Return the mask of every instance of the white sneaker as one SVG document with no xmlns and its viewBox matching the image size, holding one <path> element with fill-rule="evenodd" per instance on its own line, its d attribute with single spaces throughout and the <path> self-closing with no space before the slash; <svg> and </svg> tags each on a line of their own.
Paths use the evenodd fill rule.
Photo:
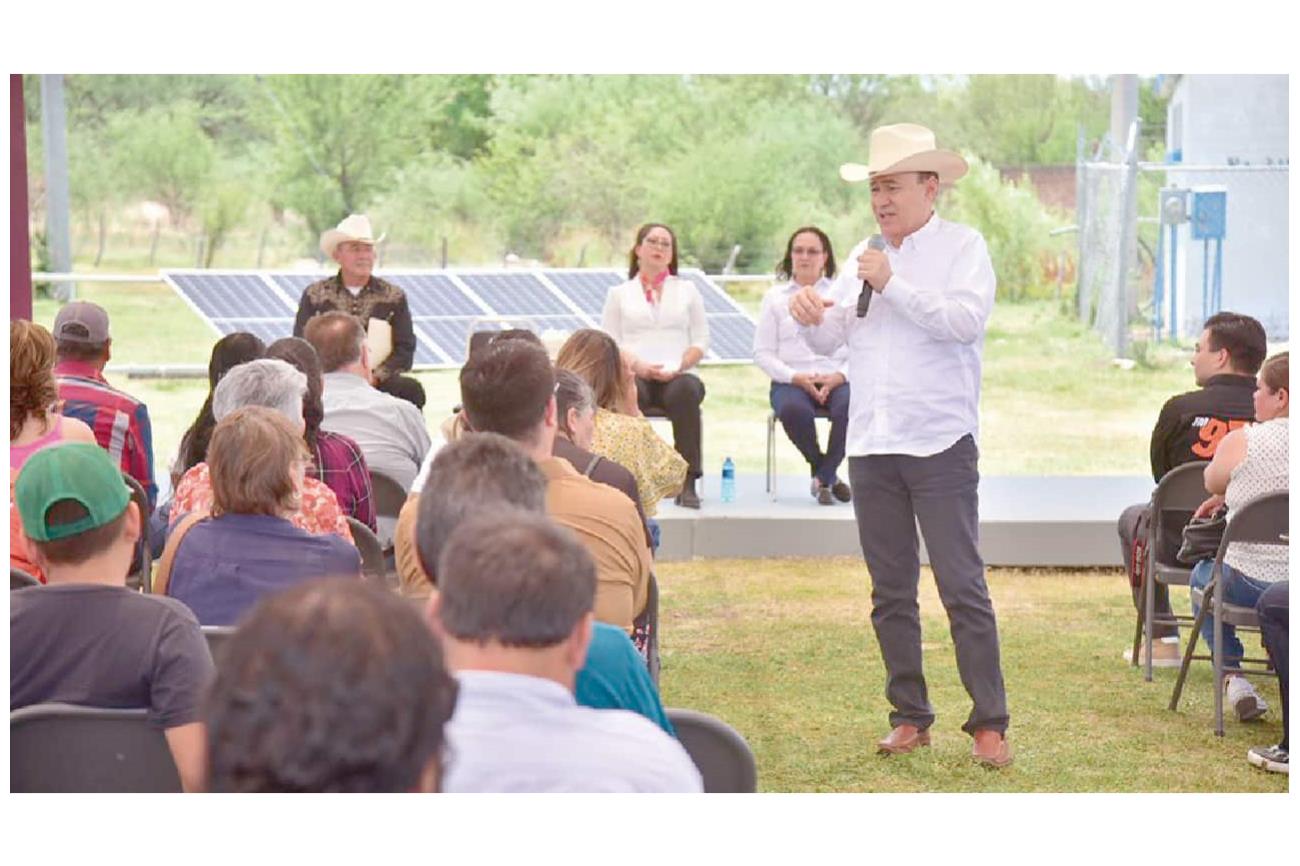
<svg viewBox="0 0 1300 866">
<path fill-rule="evenodd" d="M 1231 706 L 1238 720 L 1244 722 L 1259 718 L 1267 712 L 1268 705 L 1255 689 L 1253 685 L 1243 676 L 1229 676 L 1225 682 L 1225 700 Z"/>
</svg>

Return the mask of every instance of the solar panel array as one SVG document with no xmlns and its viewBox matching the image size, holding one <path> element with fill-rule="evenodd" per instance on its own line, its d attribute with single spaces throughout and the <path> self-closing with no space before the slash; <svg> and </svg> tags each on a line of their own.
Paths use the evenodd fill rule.
<svg viewBox="0 0 1300 866">
<path fill-rule="evenodd" d="M 627 280 L 623 273 L 612 269 L 514 269 L 396 270 L 377 274 L 405 290 L 417 340 L 414 367 L 425 369 L 452 368 L 463 365 L 470 332 L 522 326 L 546 337 L 585 328 L 599 328 L 608 289 Z M 268 342 L 291 334 L 300 296 L 307 285 L 330 275 L 326 273 L 190 270 L 165 270 L 162 275 L 183 300 L 221 336 L 245 330 Z M 710 346 L 703 363 L 751 362 L 755 325 L 751 317 L 701 271 L 683 269 L 679 275 L 693 282 L 702 295 L 710 330 Z"/>
</svg>

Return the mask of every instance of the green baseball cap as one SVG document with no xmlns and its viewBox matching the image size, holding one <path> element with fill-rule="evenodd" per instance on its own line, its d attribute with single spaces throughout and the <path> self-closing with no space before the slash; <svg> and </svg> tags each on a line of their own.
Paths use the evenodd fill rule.
<svg viewBox="0 0 1300 866">
<path fill-rule="evenodd" d="M 99 445 L 79 442 L 59 444 L 39 450 L 26 460 L 15 483 L 14 495 L 25 534 L 34 541 L 47 542 L 65 539 L 108 524 L 122 514 L 130 500 L 130 493 L 119 468 Z M 50 526 L 46 524 L 46 515 L 52 506 L 63 500 L 73 500 L 86 508 L 87 516 L 73 522 Z"/>
</svg>

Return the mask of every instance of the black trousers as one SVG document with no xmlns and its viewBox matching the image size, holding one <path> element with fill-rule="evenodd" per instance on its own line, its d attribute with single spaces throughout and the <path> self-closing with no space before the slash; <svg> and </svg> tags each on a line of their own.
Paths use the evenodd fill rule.
<svg viewBox="0 0 1300 866">
<path fill-rule="evenodd" d="M 703 475 L 701 450 L 702 434 L 701 405 L 705 395 L 704 385 L 698 377 L 690 373 L 684 373 L 667 382 L 651 381 L 638 377 L 636 381 L 638 404 L 641 411 L 648 414 L 653 409 L 659 410 L 671 420 L 675 448 L 688 463 L 688 478 L 699 478 Z"/>
<path fill-rule="evenodd" d="M 1289 749 L 1288 720 L 1289 673 L 1289 581 L 1279 581 L 1265 590 L 1256 604 L 1256 611 L 1259 618 L 1262 641 L 1278 675 L 1282 706 L 1282 739 L 1280 745 L 1285 749 Z"/>
<path fill-rule="evenodd" d="M 409 402 L 422 410 L 426 401 L 426 394 L 420 382 L 412 377 L 394 374 L 379 383 L 376 388 L 381 391 Z"/>
<path fill-rule="evenodd" d="M 983 728 L 1005 733 L 1009 721 L 995 614 L 985 580 L 984 565 L 978 549 L 978 448 L 969 434 L 943 452 L 925 457 L 889 454 L 849 457 L 849 474 L 860 541 L 872 583 L 872 621 L 887 673 L 886 694 L 893 709 L 889 716 L 890 725 L 910 724 L 925 730 L 935 721 L 922 668 L 922 633 L 917 595 L 920 574 L 918 524 L 925 541 L 940 598 L 948 615 L 960 679 L 974 705 L 962 729 L 971 734 Z"/>
</svg>

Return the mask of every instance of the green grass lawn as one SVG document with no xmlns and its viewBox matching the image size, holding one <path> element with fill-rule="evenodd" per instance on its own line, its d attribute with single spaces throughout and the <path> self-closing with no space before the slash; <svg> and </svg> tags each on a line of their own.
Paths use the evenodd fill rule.
<svg viewBox="0 0 1300 866">
<path fill-rule="evenodd" d="M 932 746 L 906 756 L 878 757 L 872 744 L 888 731 L 883 666 L 870 624 L 869 579 L 860 559 L 705 560 L 657 565 L 662 595 L 662 692 L 666 705 L 696 708 L 723 717 L 746 737 L 756 755 L 761 790 L 867 792 L 1286 792 L 1287 779 L 1249 767 L 1244 759 L 1247 748 L 1280 740 L 1280 704 L 1275 680 L 1255 680 L 1272 709 L 1262 722 L 1237 723 L 1230 714 L 1222 740 L 1212 732 L 1213 698 L 1209 663 L 1195 662 L 1178 712 L 1166 710 L 1177 670 L 1156 670 L 1152 684 L 1120 657 L 1132 636 L 1134 616 L 1126 582 L 1119 570 L 1056 571 L 993 569 L 988 578 L 998 617 L 1016 763 L 999 773 L 976 766 L 969 760 L 970 739 L 960 729 L 971 707 L 959 680 L 946 619 L 928 569 L 923 570 L 920 597 L 928 687 L 936 715 Z M 1257 637 L 1247 636 L 1247 649 L 1257 647 Z"/>
<path fill-rule="evenodd" d="M 1114 365 L 1102 344 L 1086 327 L 1060 316 L 1054 303 L 1004 304 L 996 306 L 986 338 L 981 421 L 981 471 L 987 475 L 1085 474 L 1147 474 L 1149 433 L 1161 404 L 1170 395 L 1192 387 L 1187 349 L 1169 348 L 1155 354 L 1154 364 L 1124 371 Z M 165 285 L 145 284 L 81 284 L 78 296 L 101 304 L 109 311 L 115 340 L 115 364 L 206 364 L 216 335 Z M 700 372 L 708 393 L 705 405 L 704 459 L 707 472 L 719 471 L 724 457 L 732 456 L 740 472 L 759 473 L 765 468 L 765 422 L 768 411 L 768 379 L 755 365 L 706 367 Z M 206 380 L 132 380 L 110 375 L 113 382 L 148 402 L 155 429 L 155 459 L 161 466 L 171 462 L 182 434 L 199 409 L 206 393 Z M 430 397 L 425 414 L 432 428 L 459 400 L 455 371 L 418 373 Z M 803 460 L 783 434 L 777 435 L 780 471 L 799 472 Z M 42 299 L 35 304 L 36 320 L 50 327 L 58 304 Z M 742 305 L 754 310 L 757 296 L 752 288 L 741 299 Z"/>
</svg>

